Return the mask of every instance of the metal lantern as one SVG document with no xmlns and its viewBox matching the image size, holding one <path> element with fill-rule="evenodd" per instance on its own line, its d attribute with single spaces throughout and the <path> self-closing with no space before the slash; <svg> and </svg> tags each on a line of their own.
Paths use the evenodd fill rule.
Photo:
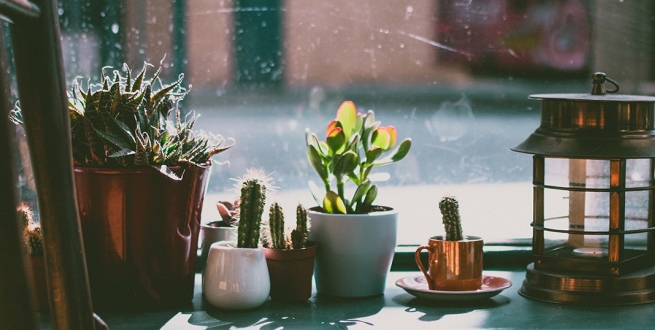
<svg viewBox="0 0 655 330">
<path fill-rule="evenodd" d="M 557 303 L 615 305 L 637 304 L 655 301 L 655 226 L 654 221 L 655 199 L 655 97 L 627 95 L 605 95 L 619 91 L 618 85 L 602 73 L 595 73 L 593 77 L 592 94 L 533 94 L 529 98 L 542 100 L 540 127 L 524 142 L 511 150 L 533 155 L 533 248 L 534 262 L 529 265 L 520 294 L 529 298 Z M 604 82 L 610 82 L 615 89 L 605 91 Z"/>
</svg>

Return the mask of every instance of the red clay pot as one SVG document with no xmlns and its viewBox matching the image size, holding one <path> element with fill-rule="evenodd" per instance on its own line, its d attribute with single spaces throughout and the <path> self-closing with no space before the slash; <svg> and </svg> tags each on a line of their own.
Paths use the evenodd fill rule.
<svg viewBox="0 0 655 330">
<path fill-rule="evenodd" d="M 279 301 L 300 301 L 310 299 L 312 291 L 312 280 L 317 243 L 308 241 L 305 248 L 299 249 L 280 250 L 272 249 L 264 249 L 267 264 L 271 283 L 271 299 Z"/>
<path fill-rule="evenodd" d="M 152 168 L 124 169 L 75 167 L 76 189 L 90 283 L 94 306 L 100 309 L 159 309 L 191 302 L 193 296 L 200 218 L 206 185 L 210 173 L 209 168 L 191 166 L 170 168 L 183 179 L 176 182 Z"/>
</svg>

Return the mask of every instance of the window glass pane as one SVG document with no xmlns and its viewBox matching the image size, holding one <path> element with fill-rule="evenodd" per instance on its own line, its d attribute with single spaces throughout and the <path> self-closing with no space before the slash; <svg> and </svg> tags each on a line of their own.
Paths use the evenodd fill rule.
<svg viewBox="0 0 655 330">
<path fill-rule="evenodd" d="M 137 72 L 145 62 L 162 67 L 161 80 L 166 83 L 185 73 L 184 83 L 193 86 L 187 99 L 180 105 L 185 112 L 195 111 L 201 115 L 196 127 L 235 139 L 236 147 L 214 158 L 225 165 L 213 165 L 203 222 L 218 217 L 214 202 L 236 197 L 231 178 L 241 177 L 248 168 L 261 168 L 276 179 L 277 192 L 268 200 L 279 200 L 288 211 L 298 202 L 314 207 L 307 181 L 321 182 L 307 161 L 304 135 L 307 127 L 325 140 L 325 129 L 343 100 L 353 100 L 361 112 L 372 109 L 384 126 L 395 125 L 399 139 L 412 137 L 412 149 L 403 161 L 373 170 L 389 174 L 389 180 L 380 183 L 378 202 L 400 209 L 399 244 L 416 244 L 443 232 L 437 203 L 444 194 L 459 198 L 465 234 L 484 236 L 487 242 L 531 237 L 532 209 L 532 156 L 510 152 L 539 126 L 539 101 L 527 100 L 528 95 L 538 93 L 589 93 L 591 72 L 604 71 L 620 85 L 625 94 L 653 94 L 653 2 L 615 1 L 412 0 L 408 1 L 379 0 L 345 1 L 181 0 L 105 2 L 61 0 L 59 10 L 66 70 L 69 82 L 77 75 L 98 83 L 101 68 L 107 65 L 119 70 L 124 62 Z M 605 165 L 587 164 L 587 185 L 605 186 Z M 641 187 L 652 177 L 652 167 L 641 167 L 629 180 Z M 566 166 L 545 164 L 547 168 L 566 172 Z M 567 173 L 555 174 L 566 181 L 552 184 L 569 184 Z"/>
</svg>

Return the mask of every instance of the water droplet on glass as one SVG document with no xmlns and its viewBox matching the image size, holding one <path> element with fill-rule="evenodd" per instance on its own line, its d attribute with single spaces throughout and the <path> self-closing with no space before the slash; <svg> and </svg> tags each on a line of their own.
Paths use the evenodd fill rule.
<svg viewBox="0 0 655 330">
<path fill-rule="evenodd" d="M 64 9 L 63 8 L 59 8 L 58 10 L 58 14 L 61 15 L 63 15 L 64 11 Z"/>
<path fill-rule="evenodd" d="M 400 43 L 399 46 L 399 48 L 404 48 L 405 47 L 404 43 Z"/>
<path fill-rule="evenodd" d="M 119 25 L 115 23 L 113 25 L 112 23 L 111 29 L 112 33 L 117 34 L 119 31 Z"/>
</svg>

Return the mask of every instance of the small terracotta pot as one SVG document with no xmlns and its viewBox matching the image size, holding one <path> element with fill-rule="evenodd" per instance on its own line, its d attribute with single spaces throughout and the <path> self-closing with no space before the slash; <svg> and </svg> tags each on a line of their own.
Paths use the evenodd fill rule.
<svg viewBox="0 0 655 330">
<path fill-rule="evenodd" d="M 44 311 L 49 310 L 48 290 L 46 281 L 45 258 L 41 256 L 39 257 L 26 257 L 25 260 L 26 266 L 29 270 L 28 279 L 31 283 L 32 291 L 31 293 L 33 310 Z"/>
<path fill-rule="evenodd" d="M 278 250 L 274 249 L 264 249 L 265 255 L 270 277 L 271 285 L 271 299 L 278 301 L 302 301 L 310 298 L 312 291 L 312 281 L 317 243 L 308 241 L 305 248 L 299 249 Z"/>
</svg>

